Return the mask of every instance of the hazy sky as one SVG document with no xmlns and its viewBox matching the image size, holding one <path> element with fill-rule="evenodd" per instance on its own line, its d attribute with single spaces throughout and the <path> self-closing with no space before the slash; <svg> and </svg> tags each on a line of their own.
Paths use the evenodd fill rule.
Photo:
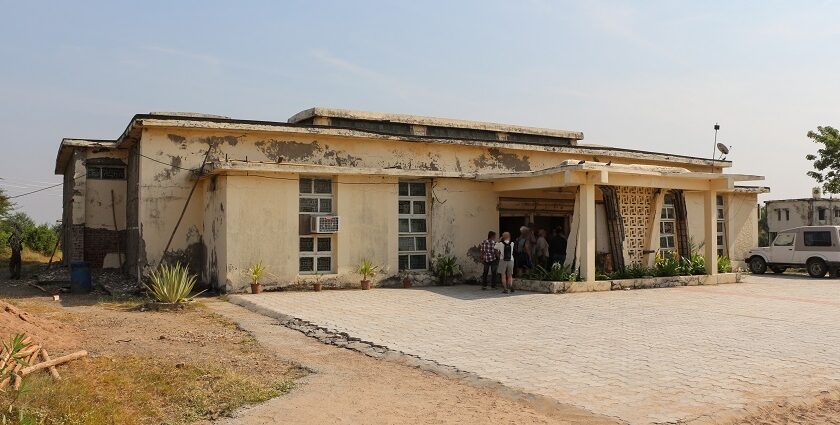
<svg viewBox="0 0 840 425">
<path fill-rule="evenodd" d="M 814 183 L 804 175 L 810 164 L 803 157 L 817 147 L 804 136 L 818 125 L 840 126 L 840 5 L 836 2 L 707 1 L 581 2 L 542 1 L 408 2 L 265 2 L 39 2 L 0 0 L 4 17 L 0 30 L 0 148 L 0 184 L 12 195 L 61 181 L 53 172 L 58 143 L 62 137 L 115 138 L 133 114 L 154 111 L 196 111 L 249 119 L 284 120 L 296 112 L 315 105 L 481 120 L 584 131 L 586 143 L 709 157 L 712 147 L 714 122 L 721 123 L 720 140 L 732 147 L 733 172 L 765 175 L 772 192 L 761 199 L 808 196 Z M 19 207 L 42 222 L 60 217 L 60 188 L 18 199 Z"/>
</svg>

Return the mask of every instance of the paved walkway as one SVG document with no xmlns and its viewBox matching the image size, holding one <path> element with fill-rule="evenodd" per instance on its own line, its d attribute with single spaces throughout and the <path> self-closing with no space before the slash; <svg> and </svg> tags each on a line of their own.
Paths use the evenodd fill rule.
<svg viewBox="0 0 840 425">
<path fill-rule="evenodd" d="M 360 291 L 326 291 L 319 293 L 274 293 L 233 297 L 397 350 L 466 370 L 518 389 L 543 395 L 632 423 L 657 423 L 708 419 L 779 397 L 812 394 L 840 383 L 840 280 L 816 280 L 794 276 L 755 276 L 743 284 L 558 295 L 519 293 L 509 296 L 468 286 Z"/>
</svg>

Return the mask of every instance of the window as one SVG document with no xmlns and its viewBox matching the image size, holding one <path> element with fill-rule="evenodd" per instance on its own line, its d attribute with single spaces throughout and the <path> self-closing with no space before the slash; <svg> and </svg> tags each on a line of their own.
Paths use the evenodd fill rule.
<svg viewBox="0 0 840 425">
<path fill-rule="evenodd" d="M 830 231 L 804 231 L 803 234 L 803 241 L 805 246 L 812 247 L 828 247 L 832 246 L 832 240 Z"/>
<path fill-rule="evenodd" d="M 834 211 L 834 217 L 836 218 L 840 218 L 840 208 L 835 208 Z"/>
<path fill-rule="evenodd" d="M 674 204 L 674 198 L 672 194 L 666 194 L 664 200 L 660 220 L 660 249 L 665 256 L 673 256 L 676 249 L 676 212 Z"/>
<path fill-rule="evenodd" d="M 773 245 L 776 246 L 792 246 L 794 242 L 794 238 L 795 234 L 793 233 L 781 233 L 775 238 Z"/>
<path fill-rule="evenodd" d="M 299 239 L 299 273 L 329 273 L 333 271 L 332 258 L 332 236 L 301 236 Z"/>
<path fill-rule="evenodd" d="M 717 232 L 716 236 L 717 240 L 717 248 L 718 256 L 721 257 L 725 255 L 725 218 L 724 199 L 722 195 L 718 195 L 716 200 L 717 206 Z"/>
<path fill-rule="evenodd" d="M 125 180 L 125 167 L 103 166 L 87 166 L 87 178 L 92 179 L 115 180 Z"/>
<path fill-rule="evenodd" d="M 399 270 L 426 270 L 428 266 L 428 254 L 427 241 L 428 237 L 427 220 L 427 196 L 426 183 L 420 182 L 400 182 L 398 189 L 398 225 L 399 239 L 398 244 Z"/>
<path fill-rule="evenodd" d="M 818 208 L 818 220 L 821 221 L 825 221 L 826 219 L 827 214 L 826 213 L 827 209 L 823 207 L 819 207 L 821 208 Z"/>
<path fill-rule="evenodd" d="M 786 221 L 790 221 L 790 210 L 786 208 L 784 209 L 785 215 L 785 219 Z"/>
<path fill-rule="evenodd" d="M 332 212 L 332 183 L 331 179 L 325 179 L 301 178 L 299 181 L 300 199 L 299 204 L 299 212 L 304 213 L 317 213 L 328 214 Z"/>
<path fill-rule="evenodd" d="M 299 270 L 300 274 L 324 273 L 330 273 L 334 272 L 333 263 L 333 253 L 334 235 L 323 235 L 299 236 Z M 318 215 L 329 214 L 333 212 L 333 184 L 330 178 L 317 178 L 301 177 L 299 181 L 299 212 L 303 215 Z"/>
<path fill-rule="evenodd" d="M 775 210 L 777 217 L 777 221 L 781 221 L 782 213 L 782 209 L 777 209 Z"/>
</svg>

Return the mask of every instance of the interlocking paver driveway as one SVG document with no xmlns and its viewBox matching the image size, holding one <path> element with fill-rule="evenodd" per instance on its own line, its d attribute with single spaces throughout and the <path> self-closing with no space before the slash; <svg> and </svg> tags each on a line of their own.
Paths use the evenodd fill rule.
<svg viewBox="0 0 840 425">
<path fill-rule="evenodd" d="M 476 374 L 528 392 L 536 393 L 633 423 L 688 421 L 726 413 L 777 397 L 812 394 L 840 383 L 840 281 L 789 276 L 748 276 L 746 284 L 557 295 L 518 293 L 508 296 L 470 286 L 307 293 L 284 292 L 233 297 L 335 330 Z"/>
</svg>

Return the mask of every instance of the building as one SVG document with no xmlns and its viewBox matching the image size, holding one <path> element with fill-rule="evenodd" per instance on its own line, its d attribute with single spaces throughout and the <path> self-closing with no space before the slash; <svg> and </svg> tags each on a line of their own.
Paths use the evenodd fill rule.
<svg viewBox="0 0 840 425">
<path fill-rule="evenodd" d="M 802 226 L 833 225 L 840 225 L 840 199 L 823 198 L 819 188 L 813 188 L 811 198 L 776 200 L 765 201 L 767 217 L 767 223 L 770 241 L 774 239 L 778 232 Z"/>
<path fill-rule="evenodd" d="M 401 272 L 427 276 L 435 255 L 455 255 L 467 277 L 480 273 L 476 247 L 490 229 L 516 232 L 522 224 L 544 229 L 562 226 L 569 238 L 567 262 L 580 268 L 583 280 L 594 281 L 597 264 L 651 263 L 658 250 L 686 256 L 694 248 L 710 258 L 725 254 L 739 261 L 757 241 L 757 195 L 767 188 L 737 186 L 737 182 L 762 180 L 762 177 L 724 173 L 732 164 L 726 161 L 581 144 L 580 132 L 404 115 L 315 108 L 296 114 L 286 122 L 265 122 L 189 113 L 152 113 L 133 116 L 123 133 L 113 140 L 64 139 L 58 151 L 55 172 L 64 175 L 64 248 L 67 261 L 87 261 L 94 267 L 121 267 L 138 277 L 164 261 L 182 261 L 198 274 L 201 281 L 223 291 L 241 291 L 249 282 L 244 270 L 260 259 L 270 267 L 266 285 L 294 285 L 318 278 L 344 285 L 359 285 L 355 269 L 363 258 L 382 266 L 379 279 L 393 278 Z"/>
</svg>

